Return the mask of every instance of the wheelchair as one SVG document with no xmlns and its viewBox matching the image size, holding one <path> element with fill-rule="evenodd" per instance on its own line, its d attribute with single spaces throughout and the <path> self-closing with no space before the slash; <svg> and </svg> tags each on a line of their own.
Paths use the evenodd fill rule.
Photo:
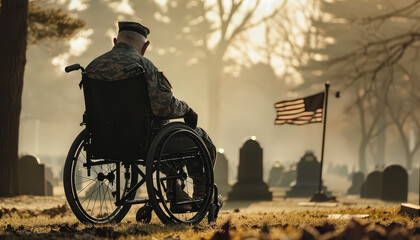
<svg viewBox="0 0 420 240">
<path fill-rule="evenodd" d="M 66 199 L 75 216 L 83 223 L 95 224 L 116 223 L 123 219 L 134 204 L 144 204 L 136 213 L 136 220 L 145 223 L 150 223 L 153 210 L 163 224 L 198 224 L 207 216 L 209 223 L 216 220 L 221 206 L 218 203 L 218 189 L 214 183 L 213 166 L 207 147 L 195 131 L 183 122 L 155 117 L 151 113 L 147 90 L 147 84 L 142 67 L 138 64 L 128 66 L 124 71 L 139 71 L 138 77 L 116 81 L 103 81 L 88 78 L 83 68 L 78 63 L 65 68 L 66 72 L 81 70 L 82 78 L 79 87 L 84 90 L 85 110 L 81 124 L 84 128 L 71 145 L 64 167 L 63 180 Z M 171 122 L 157 127 L 162 120 Z M 139 188 L 146 185 L 147 193 L 143 190 Z"/>
</svg>

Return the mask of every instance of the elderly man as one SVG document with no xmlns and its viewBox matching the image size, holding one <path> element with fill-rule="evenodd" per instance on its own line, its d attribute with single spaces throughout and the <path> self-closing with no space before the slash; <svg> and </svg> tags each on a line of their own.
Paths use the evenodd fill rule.
<svg viewBox="0 0 420 240">
<path fill-rule="evenodd" d="M 94 59 L 86 68 L 86 73 L 89 78 L 111 81 L 116 81 L 131 78 L 136 76 L 136 72 L 128 72 L 124 70 L 125 67 L 137 63 L 145 70 L 145 74 L 148 86 L 149 99 L 153 116 L 173 118 L 176 117 L 183 117 L 186 124 L 195 130 L 201 136 L 209 151 L 211 159 L 214 165 L 216 150 L 210 138 L 203 129 L 196 127 L 198 116 L 185 102 L 179 100 L 173 96 L 172 87 L 165 75 L 148 59 L 144 57 L 146 50 L 150 43 L 147 39 L 147 35 L 151 32 L 148 28 L 136 22 L 118 22 L 119 32 L 117 38 L 113 38 L 114 44 L 112 50 Z M 202 198 L 205 181 L 197 180 L 194 183 L 194 191 L 193 198 Z M 187 166 L 190 176 L 202 174 L 202 166 L 191 164 Z M 184 199 L 190 197 L 177 185 L 178 198 Z M 163 125 L 167 122 L 159 122 L 158 125 Z"/>
</svg>

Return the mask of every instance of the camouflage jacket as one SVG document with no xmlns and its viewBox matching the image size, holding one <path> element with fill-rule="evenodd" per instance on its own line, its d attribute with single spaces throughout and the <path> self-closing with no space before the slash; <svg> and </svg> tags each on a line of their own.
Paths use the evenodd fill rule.
<svg viewBox="0 0 420 240">
<path fill-rule="evenodd" d="M 125 72 L 123 68 L 129 66 L 134 63 L 138 63 L 144 68 L 148 85 L 149 100 L 151 105 L 151 109 L 154 115 L 160 117 L 182 117 L 190 108 L 186 103 L 175 98 L 171 90 L 171 85 L 162 72 L 158 70 L 156 66 L 148 59 L 139 54 L 136 49 L 125 43 L 119 42 L 114 46 L 112 50 L 94 59 L 86 68 L 86 73 L 89 78 L 112 81 L 127 79 L 135 76 L 136 72 Z"/>
</svg>

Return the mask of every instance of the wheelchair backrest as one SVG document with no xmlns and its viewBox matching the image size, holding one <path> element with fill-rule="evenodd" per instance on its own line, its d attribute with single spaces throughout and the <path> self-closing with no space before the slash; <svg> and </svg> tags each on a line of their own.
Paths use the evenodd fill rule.
<svg viewBox="0 0 420 240">
<path fill-rule="evenodd" d="M 84 75 L 82 80 L 86 107 L 86 125 L 90 138 L 89 144 L 87 145 L 90 158 L 97 159 L 130 160 L 144 158 L 147 148 L 149 121 L 148 116 L 151 114 L 147 88 L 147 83 L 142 73 L 140 76 L 128 79 L 115 81 L 107 81 L 92 79 Z"/>
</svg>

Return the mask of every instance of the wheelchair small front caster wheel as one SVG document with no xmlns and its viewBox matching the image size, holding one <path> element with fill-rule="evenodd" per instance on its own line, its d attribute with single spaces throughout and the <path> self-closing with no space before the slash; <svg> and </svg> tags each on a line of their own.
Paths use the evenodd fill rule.
<svg viewBox="0 0 420 240">
<path fill-rule="evenodd" d="M 211 204 L 209 208 L 208 215 L 208 223 L 211 223 L 216 221 L 217 219 L 220 208 L 216 205 L 218 204 Z"/>
<path fill-rule="evenodd" d="M 151 222 L 152 214 L 152 207 L 147 205 L 145 205 L 138 210 L 136 214 L 136 221 L 143 223 L 149 223 Z"/>
</svg>

